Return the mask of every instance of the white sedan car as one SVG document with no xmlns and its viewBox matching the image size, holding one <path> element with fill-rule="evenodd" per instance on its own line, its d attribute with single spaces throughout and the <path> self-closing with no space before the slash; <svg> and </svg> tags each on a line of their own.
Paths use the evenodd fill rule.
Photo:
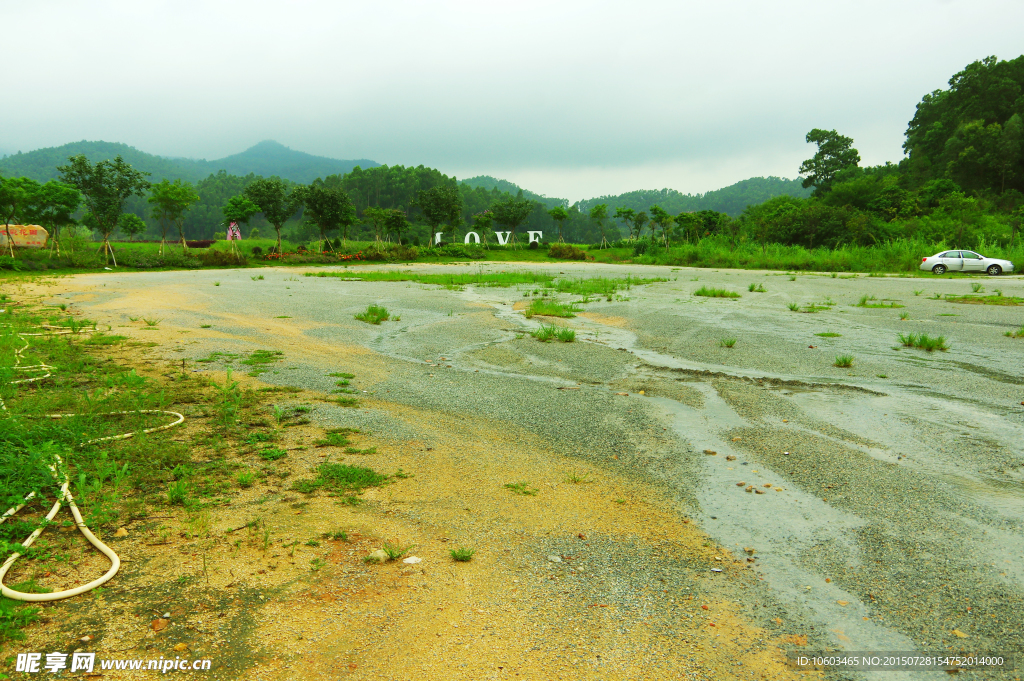
<svg viewBox="0 0 1024 681">
<path fill-rule="evenodd" d="M 1011 261 L 989 258 L 974 252 L 963 250 L 953 250 L 940 253 L 930 257 L 924 257 L 920 266 L 920 270 L 930 270 L 935 274 L 940 275 L 950 271 L 975 272 L 984 272 L 993 276 L 1013 272 L 1014 266 Z"/>
</svg>

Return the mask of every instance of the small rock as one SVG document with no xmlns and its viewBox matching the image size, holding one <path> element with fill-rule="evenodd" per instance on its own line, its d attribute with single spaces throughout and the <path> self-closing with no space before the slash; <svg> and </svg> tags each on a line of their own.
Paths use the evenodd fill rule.
<svg viewBox="0 0 1024 681">
<path fill-rule="evenodd" d="M 753 491 L 757 494 L 764 494 L 764 491 L 761 489 L 756 489 Z"/>
<path fill-rule="evenodd" d="M 550 555 L 546 558 L 551 562 L 556 563 L 560 563 L 562 562 L 562 558 L 560 556 L 554 555 Z"/>
<path fill-rule="evenodd" d="M 173 649 L 178 652 L 182 652 L 188 649 L 188 645 L 185 643 L 180 643 L 176 645 L 175 645 Z"/>
<path fill-rule="evenodd" d="M 615 395 L 620 396 L 627 396 L 630 394 L 627 392 L 616 392 Z"/>
<path fill-rule="evenodd" d="M 124 537 L 128 536 L 128 532 L 126 528 L 122 527 L 118 529 L 117 529 L 113 536 L 116 537 Z"/>
<path fill-rule="evenodd" d="M 754 491 L 754 487 L 751 485 L 744 490 L 749 493 L 750 493 Z"/>
<path fill-rule="evenodd" d="M 716 556 L 715 555 L 714 560 L 719 561 L 723 560 L 722 559 L 720 556 Z"/>
<path fill-rule="evenodd" d="M 717 452 L 713 450 L 707 449 L 705 449 L 704 452 L 707 455 L 713 456 L 717 455 Z"/>
<path fill-rule="evenodd" d="M 411 556 L 404 559 L 402 563 L 409 564 L 417 564 L 423 561 L 421 557 Z"/>
<path fill-rule="evenodd" d="M 952 633 L 959 638 L 967 638 L 968 636 L 967 634 L 957 629 L 953 629 L 951 633 Z"/>
<path fill-rule="evenodd" d="M 841 600 L 837 600 L 837 604 L 844 607 L 847 605 L 848 605 L 848 601 Z"/>
<path fill-rule="evenodd" d="M 91 635 L 87 635 L 82 637 L 81 636 L 80 641 L 83 642 L 87 643 L 90 641 L 94 639 Z"/>
<path fill-rule="evenodd" d="M 701 608 L 703 610 L 709 610 L 709 606 L 705 605 L 702 605 Z"/>
<path fill-rule="evenodd" d="M 719 573 L 723 571 L 722 570 L 721 568 L 711 568 L 711 571 Z"/>
<path fill-rule="evenodd" d="M 167 618 L 168 620 L 171 616 L 171 613 L 169 612 L 165 612 L 162 616 L 163 618 Z"/>
<path fill-rule="evenodd" d="M 770 483 L 765 483 L 763 486 L 766 488 L 771 488 L 772 486 L 772 484 Z"/>
<path fill-rule="evenodd" d="M 736 486 L 742 487 L 746 485 L 746 483 L 744 482 L 739 482 L 735 484 L 738 485 Z"/>
<path fill-rule="evenodd" d="M 827 583 L 831 583 L 831 579 L 830 578 L 826 578 L 825 581 Z"/>
<path fill-rule="evenodd" d="M 753 557 L 747 557 L 746 560 L 748 563 L 752 563 L 755 562 L 756 559 Z"/>
<path fill-rule="evenodd" d="M 151 623 L 151 628 L 154 632 L 158 632 L 164 630 L 169 624 L 169 620 L 162 618 L 154 619 Z"/>
<path fill-rule="evenodd" d="M 727 461 L 732 461 L 736 460 L 737 457 L 734 455 L 730 455 L 726 456 L 726 458 Z"/>
<path fill-rule="evenodd" d="M 365 562 L 370 563 L 382 563 L 387 561 L 388 557 L 387 553 L 381 549 L 377 549 L 368 555 L 364 560 Z"/>
<path fill-rule="evenodd" d="M 732 438 L 732 441 L 740 441 L 743 439 L 740 437 L 736 437 Z"/>
<path fill-rule="evenodd" d="M 577 537 L 581 540 L 585 540 L 587 538 L 585 534 L 583 533 L 578 533 Z"/>
<path fill-rule="evenodd" d="M 645 393 L 645 391 L 643 390 L 641 390 L 637 393 L 640 395 L 644 395 Z"/>
<path fill-rule="evenodd" d="M 788 451 L 784 451 L 783 453 L 784 455 L 788 455 L 791 453 Z"/>
<path fill-rule="evenodd" d="M 744 547 L 744 552 L 745 552 L 749 555 L 753 555 L 756 551 L 756 549 L 752 547 Z"/>
</svg>

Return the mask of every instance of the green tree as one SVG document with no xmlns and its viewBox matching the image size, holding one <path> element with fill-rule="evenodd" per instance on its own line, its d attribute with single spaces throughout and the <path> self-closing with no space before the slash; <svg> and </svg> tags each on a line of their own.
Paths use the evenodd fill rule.
<svg viewBox="0 0 1024 681">
<path fill-rule="evenodd" d="M 403 232 L 408 228 L 409 224 L 405 211 L 398 209 L 388 209 L 384 219 L 384 226 L 387 231 L 396 233 L 399 246 L 402 243 L 401 238 Z"/>
<path fill-rule="evenodd" d="M 489 209 L 472 215 L 473 225 L 473 230 L 480 234 L 483 242 L 486 246 L 489 232 L 493 229 L 494 217 L 494 212 Z"/>
<path fill-rule="evenodd" d="M 134 241 L 134 236 L 145 233 L 147 227 L 145 221 L 137 215 L 133 213 L 122 213 L 118 221 L 118 230 L 129 237 L 129 241 Z"/>
<path fill-rule="evenodd" d="M 495 222 L 506 227 L 511 234 L 508 242 L 514 245 L 517 229 L 533 212 L 534 206 L 532 202 L 510 197 L 497 202 L 491 207 Z"/>
<path fill-rule="evenodd" d="M 677 233 L 685 240 L 689 242 L 692 236 L 695 241 L 700 241 L 702 222 L 696 214 L 691 212 L 681 212 L 674 218 L 677 229 Z"/>
<path fill-rule="evenodd" d="M 555 222 L 558 230 L 558 241 L 563 242 L 562 230 L 564 223 L 569 217 L 569 213 L 564 206 L 557 206 L 547 211 L 548 213 Z"/>
<path fill-rule="evenodd" d="M 13 241 L 9 228 L 15 217 L 19 217 L 27 213 L 40 190 L 40 185 L 35 181 L 25 177 L 4 179 L 0 176 L 0 210 L 5 222 L 5 233 L 8 247 L 11 257 L 14 258 Z"/>
<path fill-rule="evenodd" d="M 608 216 L 608 209 L 607 204 L 602 203 L 594 206 L 589 210 L 589 218 L 598 224 L 601 236 L 601 248 L 607 247 L 608 243 L 605 234 L 605 221 Z"/>
<path fill-rule="evenodd" d="M 1024 120 L 1019 113 L 1014 113 L 1002 128 L 1002 133 L 997 144 L 996 159 L 996 164 L 1000 174 L 1000 193 L 1005 192 L 1007 188 L 1007 182 L 1017 179 L 1024 167 Z"/>
<path fill-rule="evenodd" d="M 165 179 L 151 186 L 151 194 L 148 200 L 153 207 L 152 212 L 153 217 L 159 220 L 162 232 L 161 236 L 160 255 L 164 252 L 167 228 L 171 224 L 176 225 L 184 253 L 188 251 L 184 230 L 185 213 L 201 199 L 192 184 L 179 179 L 172 182 Z"/>
<path fill-rule="evenodd" d="M 416 203 L 423 212 L 425 220 L 432 230 L 431 239 L 439 229 L 441 224 L 446 223 L 452 228 L 454 240 L 457 227 L 462 221 L 463 197 L 458 187 L 453 184 L 444 184 L 428 190 L 418 192 Z"/>
<path fill-rule="evenodd" d="M 76 224 L 73 215 L 80 205 L 82 200 L 81 193 L 75 188 L 55 180 L 51 180 L 40 186 L 34 194 L 29 209 L 30 215 L 29 220 L 42 226 L 47 229 L 50 235 L 51 253 L 55 250 L 60 255 L 60 229 Z"/>
<path fill-rule="evenodd" d="M 350 197 L 341 187 L 329 187 L 319 178 L 310 185 L 302 189 L 303 201 L 305 206 L 304 215 L 316 224 L 319 230 L 322 250 L 324 241 L 330 246 L 327 236 L 328 232 L 338 229 L 344 225 L 346 229 L 355 222 L 355 209 Z"/>
<path fill-rule="evenodd" d="M 237 195 L 228 199 L 227 203 L 223 206 L 221 210 L 224 217 L 224 221 L 228 226 L 232 222 L 240 224 L 248 224 L 249 220 L 256 214 L 260 212 L 260 208 L 245 195 Z M 257 238 L 259 234 L 257 227 L 253 229 L 249 238 Z"/>
<path fill-rule="evenodd" d="M 126 202 L 133 195 L 142 196 L 151 185 L 144 178 L 150 174 L 136 170 L 119 156 L 112 161 L 106 160 L 91 164 L 85 156 L 80 154 L 69 158 L 68 164 L 57 168 L 64 182 L 77 188 L 84 197 L 85 204 L 93 223 L 103 236 L 102 250 L 106 261 L 108 256 L 117 261 L 109 242 L 110 235 L 116 230 Z"/>
<path fill-rule="evenodd" d="M 652 237 L 654 233 L 654 226 L 660 227 L 662 235 L 666 248 L 669 244 L 669 231 L 674 220 L 670 214 L 657 205 L 652 205 L 649 209 L 651 213 L 652 231 Z"/>
<path fill-rule="evenodd" d="M 623 207 L 618 207 L 613 218 L 622 220 L 627 229 L 630 239 L 633 239 L 633 223 L 636 213 L 634 209 Z"/>
<path fill-rule="evenodd" d="M 256 179 L 245 188 L 244 193 L 259 209 L 264 216 L 274 227 L 277 235 L 276 252 L 281 253 L 281 230 L 285 222 L 302 207 L 302 191 L 290 190 L 282 179 L 274 177 Z"/>
<path fill-rule="evenodd" d="M 646 211 L 641 211 L 634 214 L 632 218 L 632 226 L 635 231 L 635 237 L 631 233 L 631 238 L 640 238 L 642 234 L 642 230 L 649 220 L 649 217 Z"/>
<path fill-rule="evenodd" d="M 799 173 L 806 176 L 801 185 L 805 188 L 815 186 L 814 195 L 821 196 L 829 191 L 838 174 L 842 171 L 857 167 L 860 161 L 859 152 L 852 147 L 853 140 L 838 133 L 834 130 L 828 131 L 816 128 L 807 133 L 805 142 L 817 144 L 819 150 L 812 158 L 804 161 L 799 168 Z"/>
<path fill-rule="evenodd" d="M 954 246 L 956 248 L 961 248 L 963 235 L 966 225 L 967 216 L 971 213 L 977 210 L 977 201 L 972 197 L 967 197 L 962 191 L 954 191 L 949 194 L 940 200 L 940 207 L 949 215 L 956 218 L 959 225 L 959 231 Z"/>
<path fill-rule="evenodd" d="M 381 241 L 381 233 L 388 215 L 389 209 L 374 207 L 368 207 L 363 212 L 363 221 L 372 226 L 374 233 L 376 242 Z"/>
</svg>

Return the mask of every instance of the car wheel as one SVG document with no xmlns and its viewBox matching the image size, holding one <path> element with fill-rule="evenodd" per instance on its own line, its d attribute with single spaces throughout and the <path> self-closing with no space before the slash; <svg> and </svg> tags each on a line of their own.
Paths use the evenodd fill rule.
<svg viewBox="0 0 1024 681">
<path fill-rule="evenodd" d="M 932 268 L 932 272 L 937 275 L 941 275 L 945 273 L 947 269 L 945 265 L 937 264 Z"/>
<path fill-rule="evenodd" d="M 1000 275 L 1002 271 L 1000 265 L 992 264 L 987 269 L 987 274 L 991 276 L 996 276 Z"/>
</svg>

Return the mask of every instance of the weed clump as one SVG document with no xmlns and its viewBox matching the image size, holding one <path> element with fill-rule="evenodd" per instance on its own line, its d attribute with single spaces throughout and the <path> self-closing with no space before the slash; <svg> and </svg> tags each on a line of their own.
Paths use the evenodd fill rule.
<svg viewBox="0 0 1024 681">
<path fill-rule="evenodd" d="M 576 313 L 583 310 L 575 303 L 560 303 L 553 300 L 538 299 L 534 299 L 529 306 L 524 312 L 524 316 L 529 319 L 536 315 L 541 316 L 549 316 L 565 318 L 571 318 L 576 316 Z"/>
<path fill-rule="evenodd" d="M 534 488 L 530 488 L 528 482 L 524 481 L 513 483 L 508 483 L 504 485 L 504 488 L 508 489 L 515 494 L 526 496 L 536 496 L 540 490 Z"/>
<path fill-rule="evenodd" d="M 475 550 L 471 548 L 459 547 L 459 548 L 450 550 L 450 554 L 453 560 L 459 562 L 467 562 L 471 560 L 475 553 Z"/>
<path fill-rule="evenodd" d="M 733 337 L 725 338 L 720 339 L 719 343 L 720 347 L 729 348 L 733 348 L 737 341 L 737 339 Z"/>
<path fill-rule="evenodd" d="M 390 476 L 380 474 L 368 468 L 336 463 L 324 463 L 316 468 L 316 478 L 295 481 L 292 486 L 293 490 L 304 493 L 309 494 L 322 489 L 333 495 L 341 495 L 347 493 L 357 494 L 367 487 L 375 487 L 384 485 Z"/>
<path fill-rule="evenodd" d="M 740 297 L 740 294 L 725 289 L 702 286 L 692 294 L 696 296 L 722 298 L 736 299 Z"/>
<path fill-rule="evenodd" d="M 924 350 L 930 352 L 937 350 L 945 352 L 949 347 L 944 336 L 930 337 L 926 334 L 901 334 L 898 335 L 898 339 L 904 347 L 911 347 Z"/>
<path fill-rule="evenodd" d="M 390 318 L 389 312 L 385 307 L 376 305 L 369 305 L 365 312 L 354 315 L 355 319 L 371 324 L 378 325 Z"/>
<path fill-rule="evenodd" d="M 841 368 L 848 368 L 853 366 L 854 358 L 852 355 L 840 355 L 836 356 L 834 366 Z"/>
<path fill-rule="evenodd" d="M 767 289 L 761 284 L 756 284 L 752 283 L 748 285 L 748 292 L 767 292 Z"/>
</svg>

